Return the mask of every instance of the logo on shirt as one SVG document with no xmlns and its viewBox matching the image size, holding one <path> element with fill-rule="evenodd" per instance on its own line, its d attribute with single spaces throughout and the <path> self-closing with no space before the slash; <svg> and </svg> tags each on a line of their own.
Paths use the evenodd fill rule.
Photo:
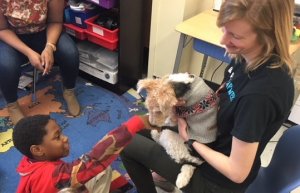
<svg viewBox="0 0 300 193">
<path fill-rule="evenodd" d="M 233 89 L 233 84 L 230 79 L 229 82 L 226 83 L 227 93 L 231 102 L 236 98 L 236 95 Z"/>
<path fill-rule="evenodd" d="M 234 75 L 234 72 L 232 72 L 233 68 L 234 67 L 230 67 L 228 71 L 230 74 L 230 78 L 226 84 L 227 93 L 229 97 L 231 103 L 236 97 L 236 95 L 234 90 L 233 89 L 233 85 L 232 81 L 231 81 Z"/>
</svg>

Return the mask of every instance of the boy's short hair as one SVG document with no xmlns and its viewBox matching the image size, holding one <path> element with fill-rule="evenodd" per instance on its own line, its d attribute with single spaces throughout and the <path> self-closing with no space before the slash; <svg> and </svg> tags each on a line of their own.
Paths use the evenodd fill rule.
<svg viewBox="0 0 300 193">
<path fill-rule="evenodd" d="M 17 149 L 19 151 L 24 155 L 32 159 L 33 157 L 32 152 L 31 154 L 30 147 L 33 145 L 39 145 L 43 142 L 43 138 L 47 133 L 46 128 L 45 128 L 49 121 L 51 119 L 49 115 L 36 115 L 32 116 L 29 116 L 22 119 L 15 125 L 12 136 L 14 145 Z"/>
</svg>

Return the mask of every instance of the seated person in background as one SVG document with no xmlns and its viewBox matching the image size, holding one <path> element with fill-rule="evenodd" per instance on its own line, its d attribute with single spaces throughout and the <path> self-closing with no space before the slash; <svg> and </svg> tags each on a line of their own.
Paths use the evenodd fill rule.
<svg viewBox="0 0 300 193">
<path fill-rule="evenodd" d="M 134 116 L 117 128 L 111 131 L 98 142 L 89 153 L 83 155 L 78 159 L 70 163 L 62 161 L 61 158 L 65 157 L 69 154 L 70 148 L 67 136 L 63 135 L 60 127 L 56 122 L 47 115 L 36 115 L 23 118 L 16 125 L 13 131 L 13 142 L 16 148 L 24 155 L 17 169 L 21 177 L 17 191 L 17 193 L 57 193 L 58 191 L 67 187 L 73 189 L 84 191 L 104 193 L 108 193 L 110 188 L 111 174 L 110 164 L 117 158 L 119 153 L 131 140 L 135 133 L 145 128 L 151 128 L 148 121 L 148 116 Z"/>
<path fill-rule="evenodd" d="M 52 69 L 54 62 L 60 67 L 60 71 L 62 76 L 64 89 L 63 96 L 67 104 L 69 113 L 73 116 L 79 115 L 80 111 L 80 107 L 74 93 L 74 89 L 79 67 L 79 55 L 76 45 L 73 41 L 66 33 L 62 32 L 63 24 L 64 1 L 59 0 L 41 1 L 28 1 L 6 0 L 0 0 L 0 88 L 7 103 L 8 111 L 14 125 L 24 116 L 17 102 L 17 90 L 19 79 L 21 72 L 21 65 L 29 61 L 33 67 L 43 72 L 43 75 L 48 74 Z"/>
</svg>

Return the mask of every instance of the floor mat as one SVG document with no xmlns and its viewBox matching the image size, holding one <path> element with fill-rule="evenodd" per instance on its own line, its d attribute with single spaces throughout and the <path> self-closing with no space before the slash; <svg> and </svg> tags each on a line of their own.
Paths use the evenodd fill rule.
<svg viewBox="0 0 300 193">
<path fill-rule="evenodd" d="M 82 108 L 82 112 L 80 116 L 75 118 L 68 116 L 66 112 L 66 105 L 62 97 L 62 86 L 60 76 L 54 73 L 50 76 L 41 78 L 37 85 L 37 96 L 39 104 L 31 107 L 31 96 L 29 91 L 19 90 L 19 102 L 23 109 L 27 115 L 40 114 L 50 114 L 58 123 L 62 128 L 64 132 L 69 138 L 71 149 L 70 155 L 63 160 L 68 161 L 72 161 L 91 149 L 91 147 L 109 131 L 113 129 L 126 120 L 134 114 L 142 114 L 146 112 L 145 108 L 138 103 L 133 90 L 130 91 L 121 96 L 115 94 L 109 91 L 84 80 L 78 77 L 76 89 L 76 94 Z M 19 176 L 16 172 L 16 168 L 22 155 L 14 148 L 11 137 L 13 128 L 9 120 L 3 97 L 0 92 L 0 193 L 10 193 L 15 192 L 19 180 Z M 121 161 L 119 159 L 114 162 L 112 166 L 115 171 L 113 177 L 117 186 L 122 186 L 125 192 L 131 193 L 135 192 L 135 188 L 128 184 L 124 183 L 124 179 L 129 180 Z"/>
</svg>

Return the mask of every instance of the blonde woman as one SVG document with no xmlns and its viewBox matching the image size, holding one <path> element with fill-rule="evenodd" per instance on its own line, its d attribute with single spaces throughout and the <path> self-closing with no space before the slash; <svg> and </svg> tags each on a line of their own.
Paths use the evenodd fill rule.
<svg viewBox="0 0 300 193">
<path fill-rule="evenodd" d="M 294 65 L 288 50 L 292 29 L 292 21 L 294 6 L 294 0 L 227 0 L 222 4 L 218 18 L 217 24 L 224 32 L 221 42 L 225 47 L 228 54 L 232 57 L 232 61 L 225 70 L 223 85 L 219 88 L 220 98 L 219 109 L 217 117 L 218 135 L 216 142 L 212 148 L 193 140 L 189 140 L 189 136 L 186 130 L 186 121 L 178 118 L 178 129 L 181 136 L 206 162 L 196 169 L 188 185 L 181 189 L 187 193 L 243 193 L 255 178 L 261 165 L 260 156 L 269 141 L 286 119 L 292 106 L 294 93 L 293 77 Z M 122 154 L 122 159 L 128 172 L 136 186 L 139 193 L 156 193 L 154 184 L 159 178 L 150 174 L 152 170 L 171 183 L 174 184 L 181 167 L 170 158 L 159 145 L 154 142 L 145 133 L 136 136 L 130 145 L 126 147 Z"/>
</svg>

